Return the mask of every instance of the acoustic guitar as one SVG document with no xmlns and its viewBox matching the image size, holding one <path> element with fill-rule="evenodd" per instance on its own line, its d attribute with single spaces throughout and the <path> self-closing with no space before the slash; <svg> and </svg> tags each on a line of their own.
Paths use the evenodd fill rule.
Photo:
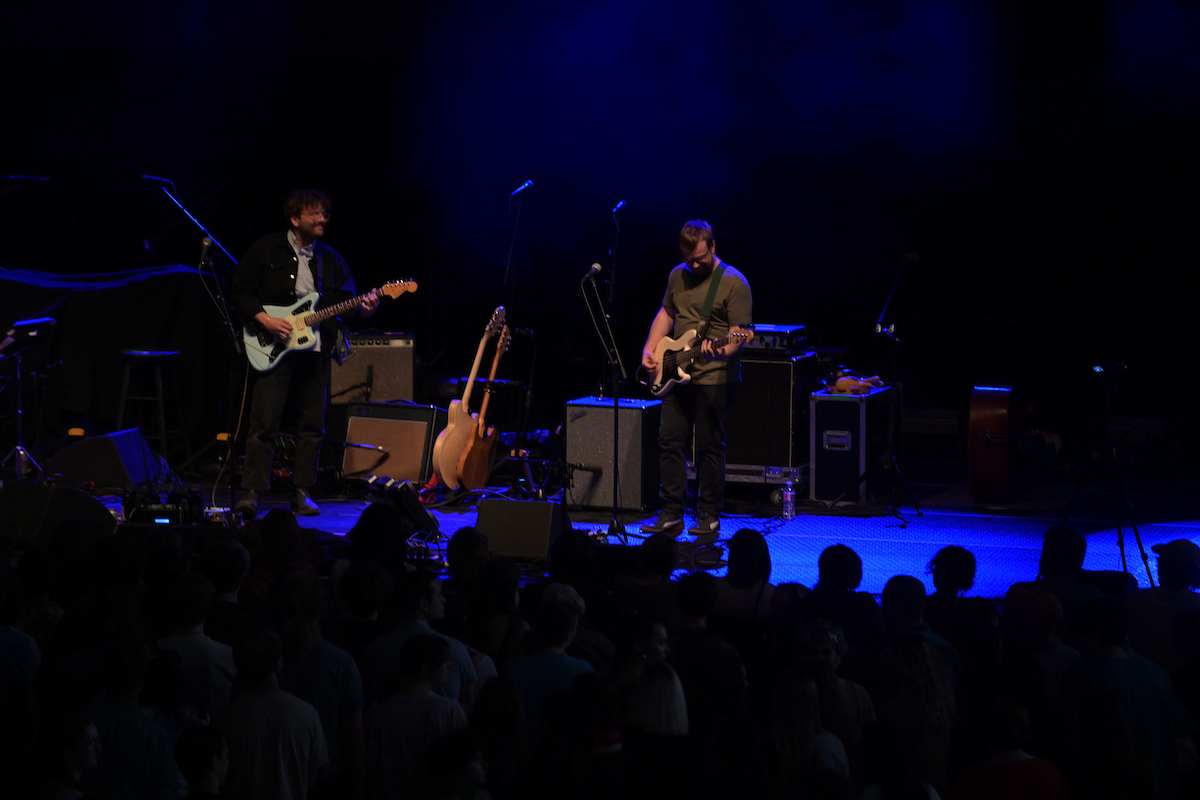
<svg viewBox="0 0 1200 800">
<path fill-rule="evenodd" d="M 273 369 L 285 355 L 296 350 L 309 350 L 316 346 L 317 337 L 315 327 L 326 320 L 357 308 L 371 292 L 366 293 L 318 311 L 313 310 L 320 297 L 319 293 L 313 292 L 302 297 L 292 306 L 264 306 L 263 310 L 270 316 L 284 318 L 291 324 L 292 329 L 287 338 L 277 337 L 254 322 L 244 326 L 243 335 L 248 361 L 257 371 L 264 372 Z M 408 292 L 415 292 L 418 287 L 414 281 L 392 281 L 372 290 L 380 296 L 395 299 Z"/>
<path fill-rule="evenodd" d="M 500 359 L 507 349 L 510 340 L 508 328 L 506 324 L 501 331 L 486 387 L 486 391 L 476 418 L 471 437 L 458 462 L 457 471 L 460 485 L 470 491 L 477 491 L 486 487 L 492 464 L 493 454 L 496 441 L 496 428 L 487 426 L 486 417 L 490 399 L 494 393 L 494 383 Z"/>
<path fill-rule="evenodd" d="M 457 471 L 459 459 L 473 434 L 475 420 L 469 409 L 469 403 L 488 340 L 498 332 L 503 323 L 506 312 L 503 306 L 497 306 L 483 334 L 462 399 L 452 401 L 449 409 L 447 426 L 438 436 L 434 447 L 433 460 L 434 471 L 439 480 L 451 489 L 459 488 Z"/>
<path fill-rule="evenodd" d="M 677 385 L 689 383 L 691 379 L 690 369 L 700 356 L 702 343 L 694 329 L 686 332 L 677 338 L 663 337 L 656 346 L 654 353 L 657 363 L 655 370 L 651 372 L 642 368 L 649 376 L 645 383 L 654 395 L 661 398 L 666 395 Z M 753 333 L 748 326 L 740 326 L 725 337 L 711 340 L 714 349 L 720 348 L 734 342 L 743 343 L 753 338 Z"/>
</svg>

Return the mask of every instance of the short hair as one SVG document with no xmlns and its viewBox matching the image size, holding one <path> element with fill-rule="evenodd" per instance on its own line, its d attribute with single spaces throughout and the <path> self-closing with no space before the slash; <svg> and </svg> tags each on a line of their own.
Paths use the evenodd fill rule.
<svg viewBox="0 0 1200 800">
<path fill-rule="evenodd" d="M 686 736 L 688 732 L 688 718 L 687 705 L 682 685 L 675 670 L 665 661 L 657 661 L 649 664 L 643 669 L 630 693 L 623 720 L 625 724 L 649 733 L 664 736 Z"/>
<path fill-rule="evenodd" d="M 862 578 L 862 561 L 856 552 L 849 547 L 839 543 L 826 548 L 821 554 L 818 561 L 819 573 L 819 583 L 828 587 L 854 590 L 860 585 Z"/>
<path fill-rule="evenodd" d="M 699 617 L 706 616 L 711 613 L 717 602 L 719 594 L 717 579 L 709 573 L 701 571 L 687 573 L 677 581 L 677 596 L 680 613 L 687 616 Z"/>
<path fill-rule="evenodd" d="M 429 570 L 419 569 L 401 576 L 398 597 L 399 610 L 402 614 L 413 615 L 420 611 L 421 602 L 432 602 L 438 580 L 437 575 Z"/>
<path fill-rule="evenodd" d="M 236 668 L 239 676 L 254 684 L 261 683 L 278 672 L 282 651 L 281 640 L 271 631 L 260 631 L 245 636 L 234 646 L 233 655 Z"/>
<path fill-rule="evenodd" d="M 351 563 L 337 585 L 338 596 L 354 616 L 366 617 L 380 610 L 391 597 L 394 590 L 395 584 L 391 576 L 383 566 L 375 562 Z"/>
<path fill-rule="evenodd" d="M 771 570 L 771 562 L 769 550 L 765 537 L 758 531 L 746 527 L 737 531 L 728 543 L 728 583 L 735 588 L 749 588 L 760 582 L 765 583 L 769 581 Z"/>
<path fill-rule="evenodd" d="M 215 593 L 213 584 L 208 578 L 197 572 L 187 572 L 177 576 L 169 589 L 167 597 L 168 608 L 173 624 L 182 627 L 192 627 L 203 623 L 211 612 Z"/>
<path fill-rule="evenodd" d="M 491 560 L 490 542 L 487 537 L 472 526 L 465 526 L 454 533 L 446 547 L 446 556 L 449 571 L 452 576 L 475 577 L 481 574 Z"/>
<path fill-rule="evenodd" d="M 569 639 L 572 631 L 577 627 L 579 617 L 573 607 L 564 603 L 556 602 L 540 602 L 536 611 L 533 628 L 543 645 L 548 646 L 561 645 Z"/>
<path fill-rule="evenodd" d="M 1053 526 L 1045 532 L 1039 567 L 1042 575 L 1066 573 L 1075 573 L 1082 569 L 1086 553 L 1086 541 L 1083 536 L 1071 529 L 1061 526 Z"/>
<path fill-rule="evenodd" d="M 197 568 L 199 572 L 209 578 L 217 594 L 227 594 L 238 590 L 249 571 L 250 565 L 250 555 L 245 545 L 234 539 L 222 539 L 214 542 L 206 549 Z"/>
<path fill-rule="evenodd" d="M 904 575 L 896 575 L 889 579 L 885 585 L 882 595 L 882 607 L 885 612 L 895 612 L 909 616 L 923 616 L 926 602 L 926 592 L 924 584 L 918 579 L 912 576 Z"/>
<path fill-rule="evenodd" d="M 351 542 L 351 559 L 356 560 L 370 560 L 386 562 L 404 559 L 406 534 L 403 516 L 394 505 L 384 502 L 375 502 L 366 507 L 346 537 Z"/>
<path fill-rule="evenodd" d="M 700 219 L 686 221 L 679 232 L 679 246 L 682 251 L 690 252 L 696 248 L 701 241 L 705 241 L 711 251 L 714 240 L 712 226 L 705 221 Z"/>
<path fill-rule="evenodd" d="M 932 576 L 935 587 L 939 589 L 946 588 L 958 592 L 969 590 L 973 585 L 976 572 L 976 560 L 974 555 L 967 549 L 954 545 L 949 545 L 939 550 L 928 566 L 928 571 Z"/>
<path fill-rule="evenodd" d="M 182 731 L 175 745 L 175 759 L 180 772 L 190 784 L 195 784 L 206 778 L 211 768 L 213 759 L 219 758 L 227 746 L 226 740 L 220 731 L 211 725 L 189 728 Z"/>
<path fill-rule="evenodd" d="M 400 647 L 397 674 L 405 678 L 416 678 L 435 669 L 450 658 L 450 645 L 446 640 L 435 634 L 422 633 L 409 636 Z"/>
<path fill-rule="evenodd" d="M 327 214 L 331 213 L 332 205 L 330 195 L 315 189 L 296 189 L 289 194 L 284 202 L 284 213 L 287 218 L 298 217 L 307 209 L 319 206 Z"/>
<path fill-rule="evenodd" d="M 678 562 L 679 556 L 678 543 L 670 536 L 663 533 L 656 533 L 645 539 L 638 548 L 638 557 L 644 572 L 656 575 L 670 575 L 674 570 Z"/>
</svg>

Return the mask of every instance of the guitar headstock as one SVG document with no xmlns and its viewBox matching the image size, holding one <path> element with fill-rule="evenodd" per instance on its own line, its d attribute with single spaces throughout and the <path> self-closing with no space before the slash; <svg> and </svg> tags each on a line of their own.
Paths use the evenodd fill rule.
<svg viewBox="0 0 1200 800">
<path fill-rule="evenodd" d="M 495 335 L 500 329 L 503 324 L 506 314 L 506 309 L 502 306 L 498 306 L 495 310 L 490 320 L 485 329 L 484 338 L 489 338 Z"/>
<path fill-rule="evenodd" d="M 392 281 L 381 286 L 377 291 L 382 294 L 390 298 L 395 299 L 406 293 L 417 291 L 418 286 L 415 281 Z"/>
<path fill-rule="evenodd" d="M 497 345 L 496 357 L 498 357 L 506 351 L 510 343 L 511 339 L 510 331 L 508 325 L 503 325 Z"/>
<path fill-rule="evenodd" d="M 730 342 L 739 344 L 747 342 L 754 338 L 753 325 L 743 324 L 731 329 L 729 336 Z"/>
</svg>

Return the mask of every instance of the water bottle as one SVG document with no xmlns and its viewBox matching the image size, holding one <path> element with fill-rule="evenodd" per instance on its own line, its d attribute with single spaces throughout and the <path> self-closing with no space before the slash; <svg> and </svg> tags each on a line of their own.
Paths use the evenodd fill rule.
<svg viewBox="0 0 1200 800">
<path fill-rule="evenodd" d="M 783 508 L 782 515 L 783 519 L 789 521 L 795 519 L 795 489 L 793 480 L 788 480 L 784 486 L 782 497 L 782 502 Z"/>
</svg>

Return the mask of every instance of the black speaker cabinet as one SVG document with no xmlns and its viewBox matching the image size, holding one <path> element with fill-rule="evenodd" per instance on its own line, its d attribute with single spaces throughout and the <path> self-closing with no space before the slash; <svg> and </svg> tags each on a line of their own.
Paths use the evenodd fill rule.
<svg viewBox="0 0 1200 800">
<path fill-rule="evenodd" d="M 332 362 L 330 404 L 344 404 L 354 402 L 387 402 L 414 399 L 415 350 L 413 336 L 393 333 L 372 336 L 360 335 L 348 337 L 353 353 L 344 364 Z"/>
<path fill-rule="evenodd" d="M 843 499 L 854 502 L 865 502 L 882 487 L 873 482 L 864 482 L 852 488 L 854 481 L 866 472 L 887 450 L 888 416 L 893 410 L 893 392 L 891 387 L 882 387 L 863 395 L 812 393 L 810 401 L 811 424 L 810 443 L 810 500 L 833 501 L 850 489 Z"/>
<path fill-rule="evenodd" d="M 572 508 L 612 508 L 613 421 L 614 413 L 612 399 L 592 396 L 569 401 L 566 405 L 566 461 L 578 465 L 574 470 L 572 485 L 566 496 Z M 657 508 L 659 480 L 657 441 L 662 403 L 658 400 L 620 399 L 618 428 L 619 480 L 617 508 L 629 510 L 644 510 Z"/>
<path fill-rule="evenodd" d="M 71 487 L 91 482 L 96 488 L 123 489 L 158 480 L 163 471 L 159 458 L 150 448 L 137 427 L 74 442 L 61 449 L 47 460 L 46 472 L 53 482 Z"/>
<path fill-rule="evenodd" d="M 497 556 L 520 559 L 548 559 L 551 545 L 563 529 L 563 510 L 559 503 L 494 499 L 483 499 L 478 507 L 477 530 L 489 539 L 492 553 Z"/>
<path fill-rule="evenodd" d="M 437 435 L 446 427 L 447 411 L 436 407 L 401 403 L 372 403 L 350 403 L 346 432 L 346 442 L 387 448 L 386 454 L 370 448 L 349 446 L 345 448 L 342 467 L 346 476 L 387 475 L 398 480 L 408 480 L 419 485 L 424 483 L 432 472 L 432 454 Z"/>
<path fill-rule="evenodd" d="M 737 482 L 759 482 L 778 483 L 798 478 L 798 470 L 807 455 L 808 411 L 805 399 L 813 385 L 817 366 L 814 353 L 792 356 L 747 351 L 741 362 L 742 382 L 735 395 L 726 429 L 727 480 Z"/>
</svg>

